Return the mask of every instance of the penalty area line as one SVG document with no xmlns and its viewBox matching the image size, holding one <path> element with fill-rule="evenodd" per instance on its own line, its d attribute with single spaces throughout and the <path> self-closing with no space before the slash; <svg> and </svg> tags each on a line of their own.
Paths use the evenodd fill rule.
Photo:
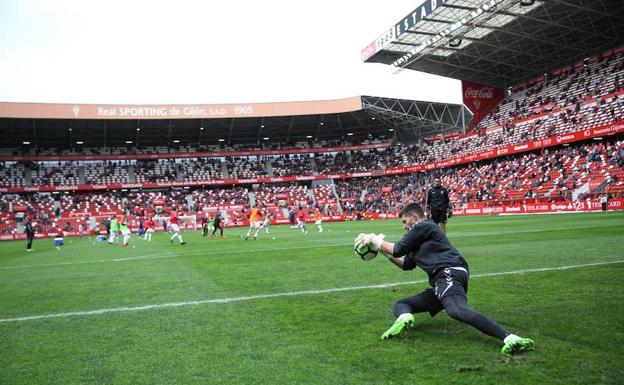
<svg viewBox="0 0 624 385">
<path fill-rule="evenodd" d="M 107 314 L 112 313 L 121 313 L 150 310 L 191 306 L 207 304 L 220 304 L 272 298 L 312 295 L 371 289 L 376 289 L 392 287 L 404 285 L 426 283 L 428 280 L 417 280 L 413 281 L 399 282 L 360 286 L 352 286 L 337 288 L 298 291 L 235 297 L 200 300 L 167 303 L 153 304 L 125 307 L 107 308 L 85 311 L 81 311 L 36 315 L 11 318 L 0 318 L 0 323 L 20 322 L 56 318 L 90 316 Z M 624 260 L 617 260 L 582 264 L 552 267 L 524 269 L 500 272 L 477 274 L 471 276 L 471 278 L 481 278 L 507 275 L 531 273 L 573 269 L 587 267 L 601 266 L 624 263 Z"/>
</svg>

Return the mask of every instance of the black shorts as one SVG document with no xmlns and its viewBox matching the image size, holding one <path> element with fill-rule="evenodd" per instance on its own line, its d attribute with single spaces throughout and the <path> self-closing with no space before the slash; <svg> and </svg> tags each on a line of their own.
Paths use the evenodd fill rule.
<svg viewBox="0 0 624 385">
<path fill-rule="evenodd" d="M 447 221 L 447 211 L 445 210 L 431 210 L 431 220 L 437 224 L 444 223 L 448 222 Z"/>
<path fill-rule="evenodd" d="M 452 268 L 446 268 L 441 271 L 433 281 L 433 288 L 424 291 L 412 297 L 406 298 L 400 301 L 410 304 L 420 304 L 424 303 L 426 310 L 432 317 L 445 308 L 441 301 L 447 301 L 449 297 L 456 296 L 461 296 L 466 299 L 468 288 L 468 274 L 467 270 L 457 267 Z"/>
</svg>

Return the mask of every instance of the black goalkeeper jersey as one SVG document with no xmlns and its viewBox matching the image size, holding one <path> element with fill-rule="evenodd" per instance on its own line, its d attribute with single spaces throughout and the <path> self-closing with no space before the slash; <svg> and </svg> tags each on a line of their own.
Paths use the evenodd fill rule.
<svg viewBox="0 0 624 385">
<path fill-rule="evenodd" d="M 429 281 L 432 286 L 437 275 L 442 272 L 444 268 L 451 267 L 464 267 L 468 272 L 468 265 L 466 261 L 459 251 L 452 246 L 444 233 L 437 224 L 431 221 L 422 221 L 412 226 L 408 231 L 395 245 L 392 253 L 396 257 L 406 256 L 404 260 L 403 270 L 411 270 L 418 266 L 428 274 Z"/>
</svg>

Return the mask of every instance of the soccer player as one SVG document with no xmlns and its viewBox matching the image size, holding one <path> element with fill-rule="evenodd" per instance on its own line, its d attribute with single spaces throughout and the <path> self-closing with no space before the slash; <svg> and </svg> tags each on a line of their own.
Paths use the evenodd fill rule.
<svg viewBox="0 0 624 385">
<path fill-rule="evenodd" d="M 173 243 L 174 238 L 178 237 L 181 245 L 185 245 L 187 243 L 183 241 L 179 226 L 179 220 L 176 209 L 172 209 L 171 212 L 169 220 L 170 227 L 174 234 L 172 235 L 170 239 L 170 243 Z"/>
<path fill-rule="evenodd" d="M 218 210 L 213 220 L 213 224 L 214 228 L 212 233 L 209 238 L 213 239 L 214 238 L 217 231 L 218 230 L 220 230 L 220 236 L 223 240 L 224 239 L 226 238 L 223 233 L 223 218 L 221 214 Z"/>
<path fill-rule="evenodd" d="M 296 228 L 295 219 L 296 215 L 294 209 L 293 209 L 290 207 L 288 207 L 288 211 L 290 226 L 290 228 Z"/>
<path fill-rule="evenodd" d="M 120 215 L 118 219 L 119 226 L 121 233 L 123 237 L 123 247 L 127 248 L 128 246 L 129 240 L 131 236 L 131 232 L 128 226 L 126 216 L 124 215 Z"/>
<path fill-rule="evenodd" d="M 56 231 L 55 229 L 54 244 L 57 250 L 61 250 L 61 246 L 64 245 L 64 233 L 60 227 L 57 227 Z"/>
<path fill-rule="evenodd" d="M 305 208 L 299 207 L 299 210 L 297 220 L 297 227 L 301 230 L 303 234 L 307 234 L 306 222 L 307 216 Z"/>
<path fill-rule="evenodd" d="M 201 220 L 202 225 L 203 237 L 207 237 L 208 236 L 208 232 L 209 224 L 211 220 L 211 218 L 209 214 L 204 215 Z"/>
<path fill-rule="evenodd" d="M 432 188 L 427 192 L 426 203 L 428 210 L 431 214 L 431 220 L 440 226 L 444 233 L 446 234 L 447 213 L 449 206 L 449 198 L 448 191 L 441 185 L 441 181 L 439 177 L 435 177 Z"/>
<path fill-rule="evenodd" d="M 253 239 L 256 240 L 261 227 L 260 216 L 261 218 L 261 209 L 257 207 L 257 203 L 250 211 L 249 216 L 249 228 L 245 238 L 247 241 L 253 229 L 256 229 Z"/>
<path fill-rule="evenodd" d="M 265 214 L 264 222 L 263 222 L 262 226 L 265 230 L 265 234 L 269 234 L 270 232 L 269 230 L 271 222 L 271 217 L 272 217 L 271 213 L 267 210 L 267 211 Z"/>
<path fill-rule="evenodd" d="M 151 217 L 144 222 L 145 232 L 143 239 L 148 241 L 151 242 L 152 235 L 154 232 L 155 223 Z"/>
<path fill-rule="evenodd" d="M 319 233 L 321 233 L 323 232 L 322 221 L 322 214 L 319 208 L 316 208 L 315 211 L 315 225 L 317 226 Z"/>
<path fill-rule="evenodd" d="M 110 220 L 110 236 L 108 242 L 109 244 L 113 244 L 116 238 L 117 234 L 119 230 L 119 226 L 118 219 L 113 215 Z"/>
<path fill-rule="evenodd" d="M 469 275 L 469 267 L 463 256 L 452 246 L 441 228 L 427 219 L 421 206 L 415 203 L 410 203 L 401 210 L 400 214 L 406 234 L 395 244 L 384 240 L 384 234 L 360 234 L 355 243 L 356 249 L 367 246 L 386 255 L 389 261 L 403 270 L 411 270 L 418 266 L 427 273 L 431 288 L 413 296 L 394 302 L 392 309 L 397 318 L 393 325 L 380 337 L 386 339 L 399 335 L 414 323 L 414 314 L 426 312 L 433 316 L 444 309 L 450 317 L 472 326 L 482 332 L 498 339 L 503 343 L 502 352 L 508 354 L 534 349 L 534 341 L 512 334 L 492 319 L 473 310 L 467 303 L 467 294 Z"/>
</svg>

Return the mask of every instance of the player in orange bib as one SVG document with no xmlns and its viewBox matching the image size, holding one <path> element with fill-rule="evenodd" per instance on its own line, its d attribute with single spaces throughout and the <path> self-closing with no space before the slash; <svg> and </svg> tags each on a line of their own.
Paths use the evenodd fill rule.
<svg viewBox="0 0 624 385">
<path fill-rule="evenodd" d="M 317 209 L 316 207 L 314 215 L 315 223 L 316 227 L 317 226 L 319 233 L 321 233 L 323 232 L 322 221 L 322 214 L 318 207 Z"/>
<path fill-rule="evenodd" d="M 250 210 L 249 217 L 249 228 L 246 234 L 245 240 L 249 240 L 248 239 L 251 233 L 251 231 L 255 229 L 255 233 L 253 239 L 257 240 L 260 229 L 262 225 L 261 218 L 262 213 L 260 207 L 258 209 L 257 204 Z"/>
</svg>

